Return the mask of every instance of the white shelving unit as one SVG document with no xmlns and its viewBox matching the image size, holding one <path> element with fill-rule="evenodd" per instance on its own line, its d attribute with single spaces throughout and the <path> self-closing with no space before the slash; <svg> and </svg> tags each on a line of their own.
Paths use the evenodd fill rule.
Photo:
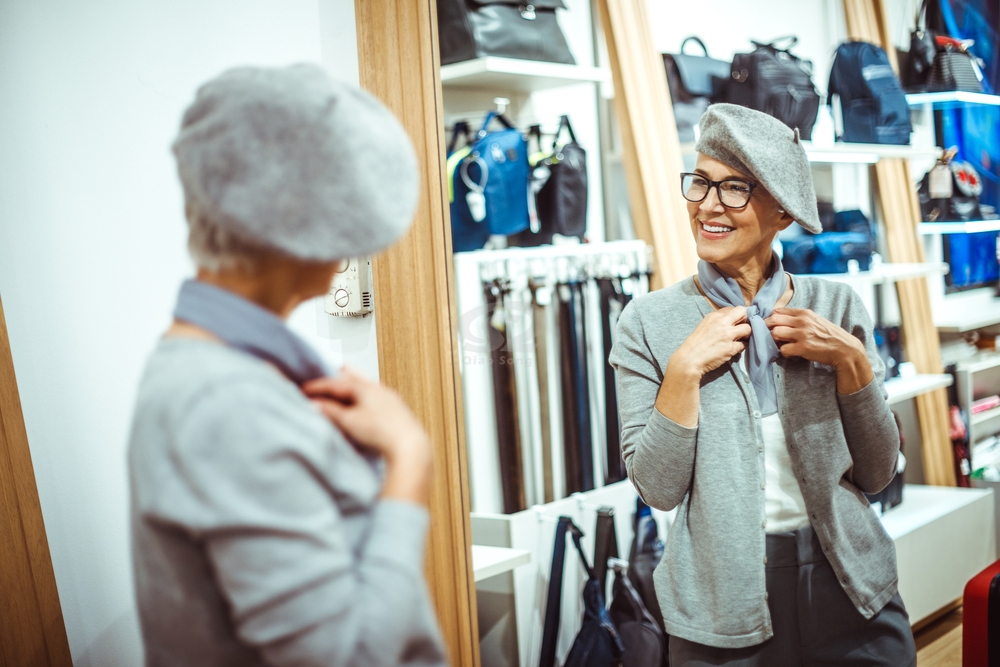
<svg viewBox="0 0 1000 667">
<path fill-rule="evenodd" d="M 942 108 L 948 106 L 967 104 L 974 104 L 994 106 L 1000 106 L 1000 96 L 981 93 L 976 93 L 960 91 L 949 91 L 945 92 L 914 93 L 906 95 L 907 103 L 911 106 L 918 106 L 931 105 L 937 108 Z"/>
<path fill-rule="evenodd" d="M 485 90 L 531 92 L 586 82 L 611 82 L 611 74 L 609 68 L 564 64 L 496 57 L 485 57 L 446 65 L 441 68 L 442 87 L 450 88 L 485 89 Z"/>
<path fill-rule="evenodd" d="M 945 275 L 950 267 L 945 263 L 898 263 L 896 264 L 883 264 L 871 270 L 854 273 L 828 274 L 806 274 L 810 277 L 820 278 L 837 282 L 852 283 L 862 283 L 874 285 L 886 284 L 898 281 L 937 275 Z"/>
<path fill-rule="evenodd" d="M 906 485 L 903 492 L 903 502 L 882 516 L 883 525 L 896 546 L 899 580 L 899 593 L 905 601 L 911 624 L 917 623 L 962 596 L 966 582 L 994 561 L 997 553 L 995 503 L 992 490 Z"/>
<path fill-rule="evenodd" d="M 885 381 L 885 388 L 888 395 L 888 403 L 892 405 L 938 389 L 946 388 L 952 385 L 953 381 L 952 376 L 948 374 L 924 374 L 910 377 L 898 377 Z"/>
<path fill-rule="evenodd" d="M 817 145 L 810 141 L 803 141 L 802 144 L 811 163 L 819 164 L 845 163 L 850 164 L 873 164 L 884 158 L 923 159 L 935 160 L 943 153 L 939 147 L 923 147 L 908 145 L 871 144 L 839 142 L 823 145 Z M 695 155 L 695 143 L 683 143 L 681 147 L 682 153 L 688 156 Z"/>
<path fill-rule="evenodd" d="M 472 545 L 472 556 L 474 575 L 474 581 L 479 582 L 512 570 L 519 566 L 531 563 L 531 552 L 527 550 L 478 545 Z"/>
<path fill-rule="evenodd" d="M 919 234 L 927 236 L 932 235 L 962 233 L 975 233 L 995 231 L 1000 231 L 1000 219 L 991 220 L 960 222 L 921 222 L 918 226 Z"/>
<path fill-rule="evenodd" d="M 975 302 L 971 300 L 954 303 L 945 302 L 935 308 L 934 315 L 935 325 L 941 333 L 959 334 L 989 327 L 1000 326 L 1000 298 L 993 297 L 988 299 L 981 299 Z"/>
</svg>

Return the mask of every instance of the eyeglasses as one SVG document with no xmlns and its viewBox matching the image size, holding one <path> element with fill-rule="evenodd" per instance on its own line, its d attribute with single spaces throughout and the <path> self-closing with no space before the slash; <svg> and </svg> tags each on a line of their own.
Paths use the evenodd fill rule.
<svg viewBox="0 0 1000 667">
<path fill-rule="evenodd" d="M 682 194 L 686 200 L 697 203 L 704 200 L 712 187 L 716 188 L 719 199 L 723 206 L 730 208 L 743 208 L 748 204 L 752 193 L 757 184 L 740 179 L 724 179 L 720 181 L 713 181 L 695 173 L 681 173 Z"/>
</svg>

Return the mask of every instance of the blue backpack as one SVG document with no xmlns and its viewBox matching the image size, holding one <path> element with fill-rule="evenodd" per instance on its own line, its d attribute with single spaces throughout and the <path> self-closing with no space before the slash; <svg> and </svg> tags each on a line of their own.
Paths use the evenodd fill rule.
<svg viewBox="0 0 1000 667">
<path fill-rule="evenodd" d="M 530 173 L 526 138 L 505 117 L 492 111 L 486 117 L 480 131 L 473 137 L 468 137 L 466 123 L 457 123 L 448 150 L 449 156 L 447 162 L 453 250 L 458 252 L 482 249 L 490 235 L 512 235 L 529 228 L 529 195 Z M 471 142 L 466 146 L 456 150 L 457 139 L 463 132 Z M 498 120 L 505 128 L 492 133 L 487 129 L 494 120 Z"/>
<path fill-rule="evenodd" d="M 841 140 L 846 142 L 906 145 L 910 143 L 911 124 L 909 110 L 902 87 L 891 66 L 883 49 L 867 42 L 853 41 L 839 45 L 831 71 L 827 102 L 831 105 L 832 95 L 840 95 L 844 129 Z"/>
</svg>

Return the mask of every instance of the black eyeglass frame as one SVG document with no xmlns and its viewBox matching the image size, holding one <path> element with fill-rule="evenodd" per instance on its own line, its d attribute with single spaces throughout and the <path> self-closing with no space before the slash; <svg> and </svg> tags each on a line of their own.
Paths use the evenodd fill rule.
<svg viewBox="0 0 1000 667">
<path fill-rule="evenodd" d="M 680 173 L 682 196 L 688 201 L 694 203 L 700 203 L 706 198 L 713 187 L 716 189 L 719 201 L 725 208 L 736 209 L 741 209 L 746 207 L 749 203 L 755 188 L 760 184 L 739 178 L 726 178 L 719 181 L 714 181 L 701 174 L 689 172 Z M 722 198 L 721 184 L 727 182 L 737 182 L 745 184 L 750 188 L 747 194 L 747 201 L 743 204 L 739 206 L 731 206 L 725 203 Z M 704 196 L 699 199 L 690 199 L 684 191 L 683 183 L 685 178 L 689 176 L 699 178 L 708 183 Z"/>
</svg>

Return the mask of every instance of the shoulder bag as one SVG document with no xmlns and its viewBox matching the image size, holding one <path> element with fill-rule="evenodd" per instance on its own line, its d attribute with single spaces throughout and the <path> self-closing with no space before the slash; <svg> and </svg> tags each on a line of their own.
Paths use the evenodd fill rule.
<svg viewBox="0 0 1000 667">
<path fill-rule="evenodd" d="M 493 56 L 571 64 L 576 64 L 556 19 L 556 9 L 566 9 L 562 0 L 533 0 L 529 3 L 521 0 L 437 0 L 437 7 L 440 59 L 442 65 L 488 56 Z"/>
<path fill-rule="evenodd" d="M 691 35 L 683 41 L 678 54 L 662 54 L 680 142 L 695 142 L 695 129 L 714 95 L 720 81 L 724 84 L 730 74 L 730 62 L 709 57 L 707 48 L 700 38 Z M 703 55 L 685 53 L 685 48 L 690 41 L 702 48 Z"/>
</svg>

